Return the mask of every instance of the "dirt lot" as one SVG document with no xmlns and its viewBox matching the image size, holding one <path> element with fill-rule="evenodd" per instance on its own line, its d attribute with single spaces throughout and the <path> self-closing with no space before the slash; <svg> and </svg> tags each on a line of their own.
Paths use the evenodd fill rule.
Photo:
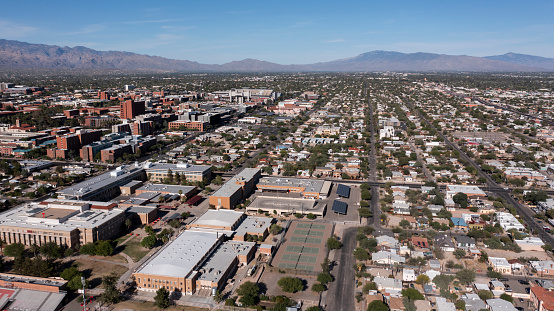
<svg viewBox="0 0 554 311">
<path fill-rule="evenodd" d="M 520 257 L 525 257 L 529 258 L 532 257 L 536 257 L 540 260 L 551 260 L 549 256 L 544 252 L 536 251 L 527 251 L 519 253 L 509 251 L 501 250 L 489 249 L 485 249 L 489 257 L 503 257 L 507 259 L 508 260 L 512 259 L 516 259 Z"/>
<path fill-rule="evenodd" d="M 109 275 L 112 273 L 116 274 L 118 278 L 129 269 L 121 265 L 112 264 L 104 262 L 99 262 L 91 260 L 85 259 L 78 259 L 73 263 L 76 263 L 80 271 L 83 271 L 84 276 L 89 280 L 91 288 L 95 288 L 101 284 L 102 277 Z"/>
<path fill-rule="evenodd" d="M 161 309 L 157 307 L 156 308 L 152 302 L 139 302 L 126 301 L 113 305 L 112 306 L 114 311 L 124 310 L 145 311 L 160 311 L 164 310 L 169 311 L 207 311 L 210 309 L 185 306 L 172 306 L 166 309 Z"/>
<path fill-rule="evenodd" d="M 302 280 L 306 281 L 304 290 L 300 292 L 294 293 L 289 293 L 283 292 L 277 284 L 278 280 L 285 276 L 289 276 L 296 277 L 293 275 L 284 274 L 277 272 L 272 272 L 268 270 L 265 270 L 260 281 L 262 283 L 264 283 L 267 288 L 266 295 L 271 296 L 283 295 L 295 300 L 307 300 L 314 301 L 318 299 L 317 294 L 310 289 L 313 284 L 317 282 L 316 277 L 298 276 Z"/>
</svg>

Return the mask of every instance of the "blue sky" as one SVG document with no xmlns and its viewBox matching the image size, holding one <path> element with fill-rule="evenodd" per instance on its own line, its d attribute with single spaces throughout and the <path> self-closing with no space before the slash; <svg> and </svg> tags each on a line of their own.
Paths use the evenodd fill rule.
<svg viewBox="0 0 554 311">
<path fill-rule="evenodd" d="M 214 1 L 118 1 L 0 1 L 3 12 L 0 16 L 0 38 L 64 46 L 84 46 L 99 50 L 120 50 L 214 64 L 252 58 L 284 64 L 297 64 L 318 62 L 350 57 L 373 50 L 386 50 L 402 52 L 427 52 L 460 55 L 485 56 L 514 52 L 554 58 L 554 1 L 430 1 L 420 0 L 342 1 L 242 1 L 238 0 Z"/>
</svg>

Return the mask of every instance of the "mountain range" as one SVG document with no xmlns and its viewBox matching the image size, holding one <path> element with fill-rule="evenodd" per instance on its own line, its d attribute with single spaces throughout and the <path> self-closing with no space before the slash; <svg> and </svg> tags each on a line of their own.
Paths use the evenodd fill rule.
<svg viewBox="0 0 554 311">
<path fill-rule="evenodd" d="M 147 70 L 157 71 L 162 70 L 193 72 L 324 72 L 418 71 L 447 71 L 452 72 L 461 71 L 484 72 L 535 72 L 554 71 L 554 58 L 549 58 L 513 53 L 507 53 L 503 55 L 480 57 L 461 55 L 451 55 L 427 53 L 404 53 L 388 51 L 375 51 L 364 53 L 354 57 L 310 64 L 284 65 L 253 59 L 248 59 L 221 64 L 204 64 L 187 60 L 180 60 L 120 51 L 99 51 L 81 46 L 73 47 L 62 47 L 53 45 L 35 44 L 11 40 L 0 39 L 0 68 L 19 69 L 102 69 Z"/>
</svg>

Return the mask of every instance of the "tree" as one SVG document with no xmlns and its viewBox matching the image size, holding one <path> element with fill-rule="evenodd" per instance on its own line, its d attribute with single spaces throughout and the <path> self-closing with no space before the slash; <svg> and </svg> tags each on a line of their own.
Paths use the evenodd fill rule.
<svg viewBox="0 0 554 311">
<path fill-rule="evenodd" d="M 111 275 L 103 277 L 102 281 L 103 289 L 104 287 L 104 292 L 100 297 L 100 301 L 104 303 L 111 304 L 119 302 L 121 299 L 121 294 L 119 290 L 117 288 L 117 281 L 118 277 L 116 275 L 112 274 Z"/>
<path fill-rule="evenodd" d="M 363 248 L 357 247 L 354 251 L 353 253 L 355 258 L 358 260 L 363 261 L 369 260 L 371 258 L 369 252 Z"/>
<path fill-rule="evenodd" d="M 280 233 L 283 229 L 282 227 L 277 224 L 272 224 L 269 229 L 269 231 L 272 235 L 276 235 Z"/>
<path fill-rule="evenodd" d="M 250 306 L 254 305 L 258 302 L 259 296 L 259 287 L 256 283 L 248 281 L 240 285 L 240 287 L 236 290 L 237 294 L 241 296 L 239 300 L 244 306 Z"/>
<path fill-rule="evenodd" d="M 81 254 L 90 255 L 95 255 L 96 249 L 95 250 L 95 245 L 92 243 L 86 243 L 80 247 L 79 251 Z"/>
<path fill-rule="evenodd" d="M 365 208 L 363 207 L 358 209 L 359 216 L 362 218 L 367 218 L 372 217 L 372 214 L 369 208 Z"/>
<path fill-rule="evenodd" d="M 324 284 L 320 283 L 314 283 L 311 288 L 312 291 L 317 292 L 317 293 L 322 292 L 326 290 L 326 286 Z"/>
<path fill-rule="evenodd" d="M 293 277 L 283 277 L 277 282 L 279 286 L 280 286 L 282 290 L 288 293 L 293 293 L 304 290 L 304 285 L 303 281 L 299 278 Z"/>
<path fill-rule="evenodd" d="M 13 243 L 4 247 L 4 255 L 8 257 L 12 257 L 16 258 L 19 257 L 23 257 L 25 250 L 25 246 L 21 243 Z"/>
<path fill-rule="evenodd" d="M 417 289 L 413 288 L 408 288 L 403 290 L 402 289 L 401 293 L 403 297 L 406 297 L 411 300 L 423 300 L 424 298 L 424 297 Z"/>
<path fill-rule="evenodd" d="M 333 277 L 330 273 L 326 272 L 320 272 L 317 277 L 317 281 L 323 284 L 325 284 L 329 283 L 333 281 Z"/>
<path fill-rule="evenodd" d="M 155 236 L 150 235 L 143 238 L 140 244 L 144 247 L 147 248 L 151 249 L 155 245 L 157 240 Z"/>
<path fill-rule="evenodd" d="M 402 219 L 399 224 L 401 227 L 405 229 L 411 226 L 410 222 L 408 220 L 404 219 Z"/>
<path fill-rule="evenodd" d="M 99 241 L 96 243 L 95 250 L 95 254 L 99 256 L 110 256 L 112 255 L 114 250 L 112 245 L 110 241 L 108 241 L 102 240 L 104 241 Z"/>
<path fill-rule="evenodd" d="M 459 259 L 463 258 L 466 254 L 465 250 L 461 249 L 456 249 L 453 253 L 454 256 L 458 259 Z"/>
<path fill-rule="evenodd" d="M 145 232 L 150 235 L 154 235 L 155 233 L 153 227 L 149 225 L 146 225 L 144 228 Z"/>
<path fill-rule="evenodd" d="M 437 275 L 432 281 L 441 289 L 448 289 L 448 286 L 449 288 L 451 282 L 454 280 L 454 276 L 442 274 L 441 275 Z"/>
<path fill-rule="evenodd" d="M 507 301 L 511 303 L 513 303 L 513 297 L 505 293 L 501 294 L 499 298 Z"/>
<path fill-rule="evenodd" d="M 491 299 L 494 297 L 492 292 L 488 290 L 480 290 L 478 293 L 478 295 L 482 300 L 486 300 Z"/>
<path fill-rule="evenodd" d="M 335 238 L 333 237 L 329 237 L 327 241 L 327 246 L 329 249 L 330 250 L 339 249 L 342 247 L 342 243 Z"/>
<path fill-rule="evenodd" d="M 174 219 L 169 222 L 169 225 L 174 228 L 179 228 L 181 226 L 181 222 L 177 219 Z"/>
<path fill-rule="evenodd" d="M 464 269 L 465 270 L 461 270 L 456 273 L 456 276 L 460 281 L 463 284 L 469 285 L 470 284 L 475 280 L 475 272 L 474 270 Z"/>
<path fill-rule="evenodd" d="M 154 305 L 160 308 L 164 309 L 169 307 L 170 305 L 169 291 L 164 288 L 166 287 L 162 287 L 156 291 L 156 295 L 154 298 Z"/>
<path fill-rule="evenodd" d="M 82 276 L 79 272 L 79 274 L 72 277 L 67 284 L 67 286 L 70 290 L 74 290 L 74 291 L 82 288 L 82 283 L 81 278 Z M 85 286 L 88 287 L 88 281 L 85 281 Z"/>
<path fill-rule="evenodd" d="M 420 274 L 422 275 L 418 275 L 418 277 L 416 279 L 416 284 L 423 285 L 428 284 L 430 282 L 430 278 L 426 275 L 424 274 Z"/>
<path fill-rule="evenodd" d="M 455 303 L 455 305 L 456 309 L 460 310 L 464 310 L 466 309 L 465 306 L 465 302 L 462 300 L 457 300 Z"/>
<path fill-rule="evenodd" d="M 386 304 L 382 301 L 378 300 L 374 300 L 368 305 L 367 310 L 368 311 L 389 311 L 389 309 Z"/>
<path fill-rule="evenodd" d="M 461 208 L 467 208 L 468 202 L 468 198 L 467 194 L 461 192 L 457 192 L 452 198 L 455 203 L 459 204 Z"/>
</svg>

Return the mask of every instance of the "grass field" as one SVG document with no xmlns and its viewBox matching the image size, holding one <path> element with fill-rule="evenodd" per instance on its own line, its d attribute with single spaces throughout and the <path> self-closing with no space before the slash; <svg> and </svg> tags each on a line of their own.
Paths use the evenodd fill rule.
<svg viewBox="0 0 554 311">
<path fill-rule="evenodd" d="M 146 311 L 160 311 L 164 310 L 169 311 L 210 311 L 206 308 L 201 308 L 186 306 L 172 306 L 166 309 L 162 309 L 155 307 L 152 302 L 139 302 L 125 301 L 117 304 L 112 305 L 114 311 L 123 310 Z"/>
<path fill-rule="evenodd" d="M 150 250 L 145 248 L 140 245 L 140 240 L 139 242 L 138 238 L 133 238 L 125 244 L 120 247 L 124 248 L 121 251 L 131 257 L 133 261 L 137 262 L 145 256 Z"/>
</svg>

